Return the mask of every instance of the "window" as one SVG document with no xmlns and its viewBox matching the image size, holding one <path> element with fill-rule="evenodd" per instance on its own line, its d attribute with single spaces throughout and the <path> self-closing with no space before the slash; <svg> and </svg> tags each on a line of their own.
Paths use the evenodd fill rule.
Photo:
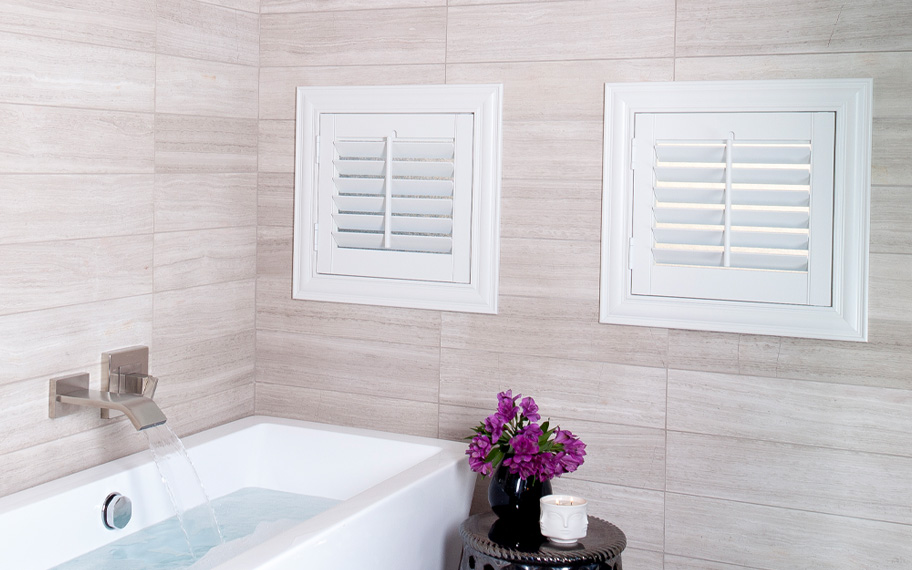
<svg viewBox="0 0 912 570">
<path fill-rule="evenodd" d="M 294 298 L 474 312 L 496 313 L 499 248 L 500 135 L 501 86 L 426 86 L 414 87 L 298 88 Z"/>
<path fill-rule="evenodd" d="M 600 321 L 613 323 L 863 341 L 866 336 L 867 251 L 870 154 L 870 80 L 825 80 L 821 81 L 726 82 L 606 85 L 605 178 L 603 201 L 603 241 Z"/>
</svg>

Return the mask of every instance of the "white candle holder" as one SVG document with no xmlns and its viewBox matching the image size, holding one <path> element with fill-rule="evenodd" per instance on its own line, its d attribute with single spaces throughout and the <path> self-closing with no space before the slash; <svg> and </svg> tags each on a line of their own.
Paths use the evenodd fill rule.
<svg viewBox="0 0 912 570">
<path fill-rule="evenodd" d="M 579 497 L 568 495 L 547 495 L 540 499 L 541 514 L 540 519 L 540 526 L 541 534 L 553 542 L 562 545 L 573 545 L 580 539 L 586 537 L 588 525 L 587 501 Z"/>
</svg>

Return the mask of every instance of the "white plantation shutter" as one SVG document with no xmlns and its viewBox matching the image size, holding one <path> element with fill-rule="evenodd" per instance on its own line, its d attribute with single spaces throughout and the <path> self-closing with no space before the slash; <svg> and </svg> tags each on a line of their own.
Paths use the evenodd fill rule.
<svg viewBox="0 0 912 570">
<path fill-rule="evenodd" d="M 470 281 L 471 239 L 473 116 L 466 113 L 442 113 L 360 114 L 321 114 L 318 147 L 318 211 L 316 232 L 317 272 L 323 274 L 462 283 Z"/>
<path fill-rule="evenodd" d="M 741 112 L 737 113 L 639 113 L 635 115 L 632 164 L 634 188 L 632 238 L 630 242 L 631 294 L 639 295 L 821 306 L 832 305 L 833 216 L 835 112 Z"/>
</svg>

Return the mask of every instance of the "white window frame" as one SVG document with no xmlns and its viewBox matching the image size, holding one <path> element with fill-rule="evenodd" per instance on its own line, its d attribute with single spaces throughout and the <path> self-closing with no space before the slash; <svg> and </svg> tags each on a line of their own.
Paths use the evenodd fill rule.
<svg viewBox="0 0 912 570">
<path fill-rule="evenodd" d="M 297 87 L 293 285 L 292 298 L 299 299 L 493 314 L 497 313 L 499 270 L 499 209 L 501 182 L 501 131 L 502 85 L 422 85 L 418 86 Z M 469 113 L 473 115 L 473 162 L 470 278 L 467 283 L 441 282 L 318 273 L 315 228 L 317 221 L 317 138 L 320 126 L 320 114 L 368 113 L 373 114 Z"/>
<path fill-rule="evenodd" d="M 872 123 L 872 79 L 830 79 L 818 80 L 670 82 L 666 83 L 609 83 L 605 85 L 605 129 L 600 290 L 600 322 L 644 326 L 857 341 L 867 341 L 868 238 L 869 232 L 871 137 Z M 826 307 L 665 297 L 630 294 L 631 266 L 629 238 L 632 234 L 633 176 L 631 165 L 635 115 L 639 113 L 736 112 L 766 112 L 825 111 L 836 113 L 835 169 L 834 174 L 832 306 Z"/>
</svg>

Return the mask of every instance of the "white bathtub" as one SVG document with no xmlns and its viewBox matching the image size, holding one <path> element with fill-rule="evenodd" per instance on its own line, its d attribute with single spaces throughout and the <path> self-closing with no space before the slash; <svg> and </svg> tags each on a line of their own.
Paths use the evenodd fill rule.
<svg viewBox="0 0 912 570">
<path fill-rule="evenodd" d="M 454 442 L 266 417 L 250 417 L 184 438 L 184 443 L 208 493 L 213 499 L 249 486 L 342 500 L 333 507 L 245 551 L 216 567 L 223 570 L 272 569 L 386 569 L 447 570 L 457 568 L 460 548 L 457 526 L 468 514 L 475 477 L 465 462 L 464 445 Z M 172 516 L 174 512 L 149 452 L 143 452 L 17 493 L 0 499 L 0 568 L 41 569 L 57 565 Z M 101 507 L 108 494 L 117 491 L 133 500 L 133 518 L 123 530 L 108 530 L 102 523 Z"/>
</svg>

